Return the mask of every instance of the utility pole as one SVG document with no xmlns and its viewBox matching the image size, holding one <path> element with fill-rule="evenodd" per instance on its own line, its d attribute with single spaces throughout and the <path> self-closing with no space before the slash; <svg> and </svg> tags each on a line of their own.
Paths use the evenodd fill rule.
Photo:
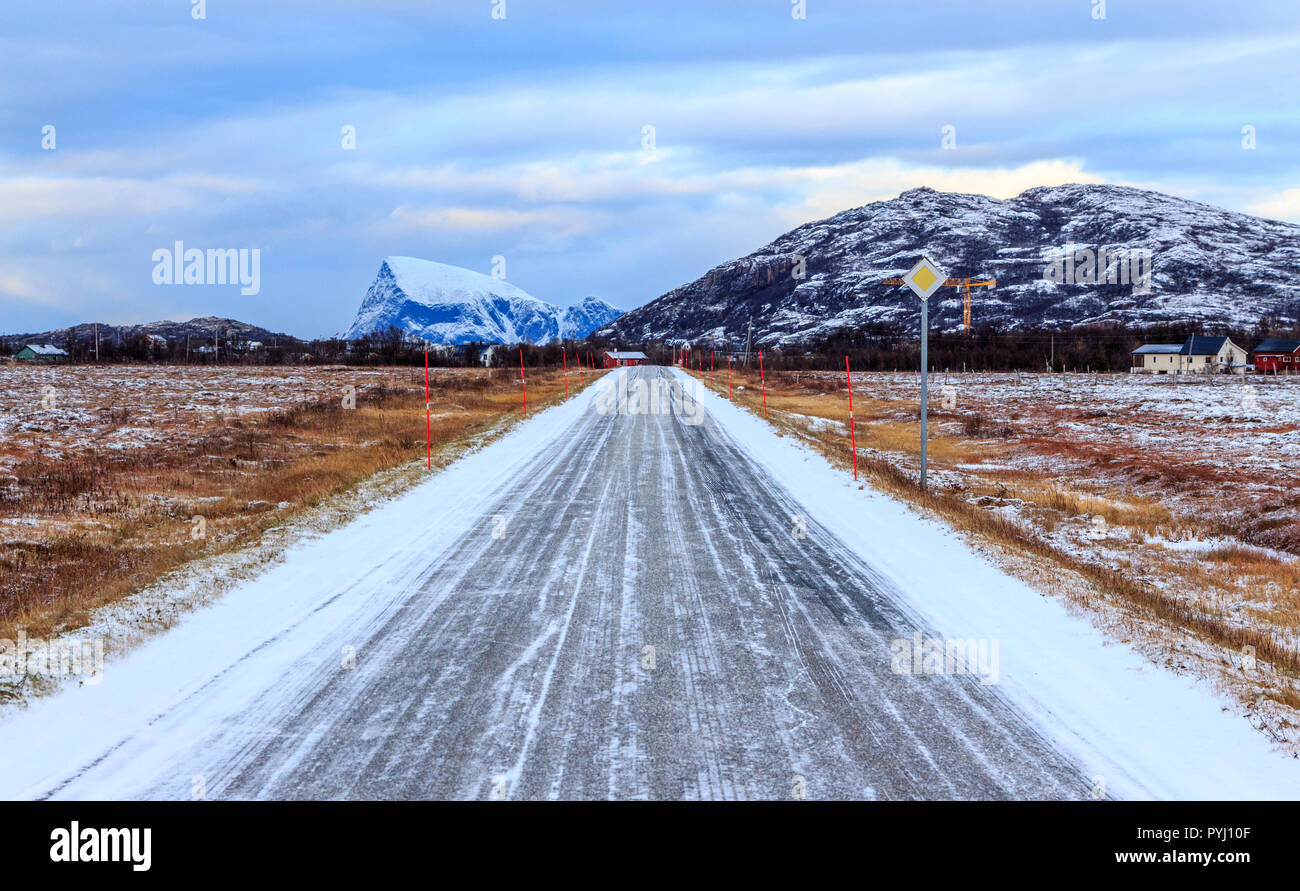
<svg viewBox="0 0 1300 891">
<path fill-rule="evenodd" d="M 752 314 L 749 319 L 745 351 L 745 364 L 748 369 L 750 362 L 750 353 L 752 338 Z"/>
<path fill-rule="evenodd" d="M 97 322 L 94 327 L 95 349 L 96 363 L 98 364 L 100 360 L 99 339 Z"/>
<path fill-rule="evenodd" d="M 1051 357 L 1049 360 L 1049 371 L 1054 371 L 1054 333 L 1051 337 L 1051 349 L 1050 353 Z"/>
</svg>

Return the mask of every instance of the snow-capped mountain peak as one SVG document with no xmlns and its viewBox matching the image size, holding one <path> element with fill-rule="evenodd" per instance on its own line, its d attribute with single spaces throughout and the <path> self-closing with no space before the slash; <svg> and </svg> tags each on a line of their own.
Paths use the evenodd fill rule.
<svg viewBox="0 0 1300 891">
<path fill-rule="evenodd" d="M 439 344 L 481 342 L 545 344 L 557 338 L 580 338 L 619 317 L 620 311 L 591 296 L 575 306 L 562 309 L 532 296 L 507 281 L 459 267 L 411 257 L 392 256 L 385 259 L 344 338 L 353 340 L 394 326 L 417 337 Z"/>
</svg>

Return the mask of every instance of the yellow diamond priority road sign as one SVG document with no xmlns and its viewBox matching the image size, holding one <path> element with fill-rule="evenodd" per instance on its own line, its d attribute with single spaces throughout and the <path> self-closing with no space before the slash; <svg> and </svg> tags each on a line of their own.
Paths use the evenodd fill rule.
<svg viewBox="0 0 1300 891">
<path fill-rule="evenodd" d="M 903 276 L 903 281 L 916 295 L 920 300 L 926 301 L 946 280 L 948 276 L 927 258 L 923 256 L 909 272 Z"/>
</svg>

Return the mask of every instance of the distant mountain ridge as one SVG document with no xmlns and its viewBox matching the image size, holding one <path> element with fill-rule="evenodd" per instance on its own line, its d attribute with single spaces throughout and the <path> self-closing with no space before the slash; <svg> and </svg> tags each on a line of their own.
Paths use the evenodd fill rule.
<svg viewBox="0 0 1300 891">
<path fill-rule="evenodd" d="M 577 305 L 563 309 L 533 297 L 509 282 L 459 267 L 410 257 L 393 256 L 386 258 L 360 306 L 353 324 L 342 336 L 349 341 L 394 327 L 435 344 L 460 344 L 473 342 L 546 344 L 555 340 L 581 338 L 620 317 L 621 311 L 594 297 L 587 297 Z"/>
<path fill-rule="evenodd" d="M 70 342 L 78 344 L 94 344 L 97 327 L 100 343 L 125 342 L 138 335 L 163 337 L 171 343 L 184 344 L 188 336 L 194 347 L 212 343 L 219 334 L 223 342 L 261 342 L 269 346 L 275 341 L 296 342 L 301 340 L 282 332 L 274 332 L 261 327 L 236 320 L 209 316 L 196 318 L 180 322 L 165 320 L 141 324 L 117 325 L 90 322 L 48 331 L 19 334 L 0 334 L 0 342 L 19 347 L 29 342 L 49 343 L 63 348 Z"/>
<path fill-rule="evenodd" d="M 903 274 L 925 253 L 952 277 L 996 278 L 997 287 L 974 292 L 974 326 L 1070 328 L 1077 325 L 1109 322 L 1137 328 L 1191 322 L 1207 326 L 1250 327 L 1266 316 L 1286 323 L 1300 319 L 1300 225 L 1267 220 L 1155 192 L 1119 186 L 1075 184 L 1031 189 L 1009 200 L 920 188 L 798 227 L 750 255 L 718 265 L 699 278 L 629 312 L 597 333 L 625 343 L 673 340 L 743 343 L 750 317 L 757 346 L 808 344 L 881 325 L 915 325 L 918 300 L 903 286 L 881 284 L 883 278 Z M 1045 277 L 1045 252 L 1063 252 L 1067 247 L 1150 252 L 1150 286 L 1056 283 Z M 930 298 L 932 325 L 945 331 L 960 328 L 961 310 L 950 287 Z"/>
</svg>

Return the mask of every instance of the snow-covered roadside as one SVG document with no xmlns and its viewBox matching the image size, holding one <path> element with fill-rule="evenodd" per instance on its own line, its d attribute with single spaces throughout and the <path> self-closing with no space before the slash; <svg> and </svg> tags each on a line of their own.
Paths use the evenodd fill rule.
<svg viewBox="0 0 1300 891">
<path fill-rule="evenodd" d="M 1090 776 L 1104 778 L 1106 794 L 1127 798 L 1208 799 L 1300 799 L 1300 763 L 1277 751 L 1208 686 L 1175 675 L 1149 662 L 1129 647 L 1108 639 L 1085 619 L 1070 615 L 1062 598 L 1046 598 L 977 555 L 956 534 L 914 512 L 908 505 L 867 489 L 859 490 L 848 476 L 805 445 L 777 436 L 766 422 L 701 386 L 698 391 L 701 404 L 777 482 L 786 487 L 808 510 L 810 518 L 834 534 L 870 564 L 889 576 L 942 635 L 957 639 L 999 640 L 1000 688 L 1086 765 Z"/>
<path fill-rule="evenodd" d="M 364 514 L 342 528 L 291 546 L 277 565 L 235 587 L 219 599 L 179 618 L 175 626 L 107 665 L 99 684 L 69 687 L 0 718 L 0 799 L 31 798 L 57 789 L 70 765 L 90 763 L 111 742 L 132 735 L 149 737 L 150 719 L 191 696 L 205 696 L 210 681 L 222 676 L 221 701 L 204 710 L 206 715 L 232 715 L 291 666 L 318 651 L 320 642 L 340 627 L 374 621 L 409 591 L 415 573 L 481 522 L 500 491 L 530 462 L 545 454 L 588 407 L 595 391 L 591 388 L 568 401 L 532 416 L 495 442 L 431 476 L 376 512 Z M 113 777 L 113 786 L 96 789 L 96 796 L 109 799 L 128 794 L 152 768 L 142 762 L 139 775 Z"/>
</svg>

